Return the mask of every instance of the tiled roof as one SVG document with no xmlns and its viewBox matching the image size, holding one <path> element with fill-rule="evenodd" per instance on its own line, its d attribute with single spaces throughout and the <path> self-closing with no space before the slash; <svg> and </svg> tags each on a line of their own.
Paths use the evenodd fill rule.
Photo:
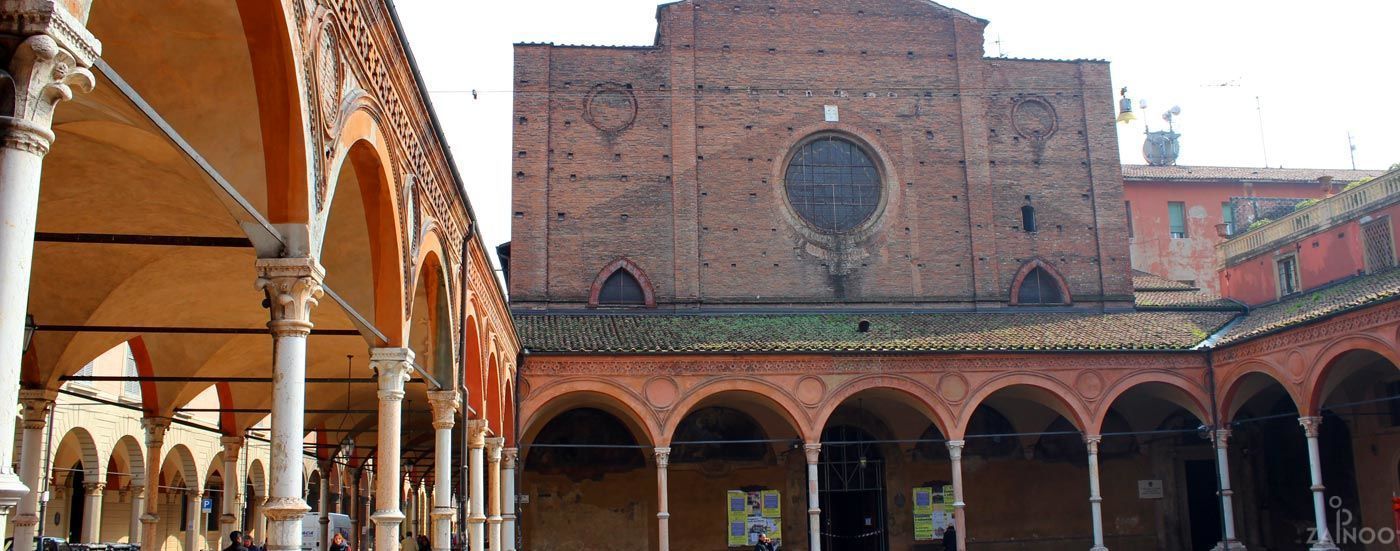
<svg viewBox="0 0 1400 551">
<path fill-rule="evenodd" d="M 1135 306 L 1140 310 L 1209 310 L 1218 311 L 1241 312 L 1245 310 L 1243 305 L 1212 294 L 1197 290 L 1181 290 L 1177 291 L 1135 291 Z"/>
<path fill-rule="evenodd" d="M 798 353 L 867 352 L 1020 351 L 1135 350 L 1188 350 L 1234 318 L 1235 313 L 1210 311 L 1099 313 L 1022 311 L 1001 313 L 761 314 L 553 314 L 515 313 L 522 341 L 531 353 L 743 353 L 776 352 Z M 857 331 L 860 321 L 870 321 L 868 333 Z"/>
<path fill-rule="evenodd" d="M 1185 291 L 1196 290 L 1197 288 L 1182 282 L 1171 280 L 1161 276 L 1138 270 L 1132 270 L 1132 280 L 1134 291 Z"/>
<path fill-rule="evenodd" d="M 1390 300 L 1400 296 L 1400 269 L 1392 269 L 1384 273 L 1358 277 L 1324 288 L 1300 294 L 1272 304 L 1254 309 L 1220 339 L 1217 346 L 1234 343 L 1332 315 Z"/>
<path fill-rule="evenodd" d="M 1122 168 L 1124 179 L 1201 180 L 1237 180 L 1299 182 L 1316 182 L 1319 177 L 1332 176 L 1335 183 L 1347 183 L 1369 177 L 1377 177 L 1388 172 L 1384 170 L 1308 169 L 1196 166 L 1157 166 L 1124 164 Z"/>
</svg>

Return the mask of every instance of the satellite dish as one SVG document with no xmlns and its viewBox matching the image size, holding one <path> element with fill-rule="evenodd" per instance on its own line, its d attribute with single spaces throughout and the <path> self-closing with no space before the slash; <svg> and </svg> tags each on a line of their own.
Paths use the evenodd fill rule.
<svg viewBox="0 0 1400 551">
<path fill-rule="evenodd" d="M 1173 115 L 1178 115 L 1181 113 L 1181 109 L 1179 105 L 1177 106 L 1173 106 L 1170 110 L 1169 112 Z"/>
</svg>

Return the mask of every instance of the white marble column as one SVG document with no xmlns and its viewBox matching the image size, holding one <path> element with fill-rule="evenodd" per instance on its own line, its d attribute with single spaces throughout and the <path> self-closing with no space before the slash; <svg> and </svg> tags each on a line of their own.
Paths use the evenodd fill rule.
<svg viewBox="0 0 1400 551">
<path fill-rule="evenodd" d="M 821 443 L 805 443 L 804 448 L 807 465 L 808 497 L 809 545 L 810 551 L 820 551 L 821 546 L 820 517 L 821 512 L 819 494 L 818 464 L 821 447 Z"/>
<path fill-rule="evenodd" d="M 433 425 L 435 432 L 433 509 L 431 514 L 432 526 L 432 536 L 431 543 L 433 551 L 449 551 L 451 547 L 451 522 L 456 512 L 451 502 L 452 440 L 455 417 L 460 407 L 461 400 L 456 390 L 428 392 L 428 399 L 432 407 Z"/>
<path fill-rule="evenodd" d="M 1313 551 L 1333 551 L 1339 549 L 1333 541 L 1326 519 L 1326 510 L 1325 487 L 1323 483 L 1319 444 L 1319 433 L 1323 418 L 1318 416 L 1300 417 L 1299 421 L 1305 432 L 1309 457 L 1316 528 L 1316 537 L 1309 549 Z"/>
<path fill-rule="evenodd" d="M 31 490 L 13 470 L 14 434 L 20 392 L 20 367 L 25 347 L 24 338 L 40 186 L 42 161 L 55 138 L 50 126 L 57 103 L 72 98 L 75 92 L 91 91 L 96 81 L 88 68 L 100 52 L 100 44 L 66 8 L 68 2 L 5 2 L 0 8 L 8 60 L 0 53 L 0 72 L 4 73 L 7 101 L 0 102 L 0 420 L 0 473 L 0 515 L 8 515 Z M 17 529 L 27 530 L 25 537 L 16 537 L 15 551 L 29 551 L 38 520 L 36 510 L 15 522 Z M 0 539 L 3 539 L 4 523 L 0 521 Z"/>
<path fill-rule="evenodd" d="M 219 520 L 221 537 L 239 529 L 242 511 L 240 499 L 243 487 L 240 481 L 238 470 L 238 459 L 243 443 L 243 437 L 227 436 L 221 438 L 224 454 L 223 458 L 222 513 Z"/>
<path fill-rule="evenodd" d="M 200 521 L 202 516 L 201 511 L 202 491 L 195 489 L 189 489 L 185 491 L 188 497 L 186 507 L 186 514 L 187 520 L 185 528 L 184 551 L 200 551 L 199 538 L 203 530 Z"/>
<path fill-rule="evenodd" d="M 517 498 L 516 485 L 516 465 L 518 458 L 518 448 L 505 448 L 503 452 L 502 465 L 503 491 L 503 504 L 502 521 L 503 542 L 505 551 L 516 551 L 516 502 Z M 662 541 L 667 541 L 664 537 Z"/>
<path fill-rule="evenodd" d="M 103 502 L 105 483 L 84 483 L 85 495 L 83 506 L 84 521 L 81 530 L 81 539 L 83 543 L 97 543 L 101 541 L 101 533 Z"/>
<path fill-rule="evenodd" d="M 1102 439 L 1102 435 L 1085 435 L 1088 457 L 1088 465 L 1090 488 L 1090 498 L 1093 535 L 1093 546 L 1090 551 L 1107 551 L 1104 541 L 1104 534 L 1102 518 L 1102 500 L 1100 488 L 1099 465 L 1099 450 Z"/>
<path fill-rule="evenodd" d="M 269 521 L 267 551 L 301 551 L 302 519 L 309 508 L 302 494 L 307 338 L 312 328 L 311 313 L 323 293 L 324 270 L 313 257 L 288 258 L 259 258 L 255 264 L 258 276 L 255 286 L 265 292 L 270 313 L 269 328 L 273 338 L 273 374 L 270 443 L 270 474 L 269 497 L 264 507 L 264 514 Z"/>
<path fill-rule="evenodd" d="M 44 445 L 44 431 L 56 395 L 49 391 L 27 389 L 19 391 L 23 419 L 23 426 L 19 475 L 24 487 L 35 488 L 33 492 L 26 492 L 20 499 L 14 519 L 14 551 L 32 551 L 39 521 L 39 492 L 42 487 L 42 481 L 46 474 L 42 472 L 42 460 L 45 454 Z M 0 425 L 15 425 L 11 421 Z"/>
<path fill-rule="evenodd" d="M 318 469 L 321 475 L 317 498 L 318 502 L 317 511 L 321 514 L 318 520 L 319 526 L 320 547 L 322 551 L 329 551 L 330 544 L 329 540 L 331 532 L 329 515 L 332 511 L 330 500 L 331 493 L 330 488 L 333 480 L 330 475 L 333 464 L 328 460 L 318 461 Z"/>
<path fill-rule="evenodd" d="M 414 352 L 408 348 L 376 348 L 371 351 L 371 365 L 378 373 L 378 387 L 379 411 L 375 468 L 379 474 L 375 493 L 377 510 L 370 516 L 375 525 L 375 551 L 399 551 L 400 527 L 405 518 L 400 502 L 402 497 L 401 451 L 402 423 L 402 403 L 405 392 L 404 385 L 409 380 L 414 358 Z"/>
<path fill-rule="evenodd" d="M 1234 515 L 1228 456 L 1228 440 L 1231 434 L 1230 429 L 1221 429 L 1214 432 L 1214 443 L 1216 447 L 1217 464 L 1220 486 L 1220 495 L 1223 518 L 1224 541 L 1218 543 L 1211 551 L 1245 551 L 1245 546 L 1237 540 Z"/>
<path fill-rule="evenodd" d="M 266 518 L 264 514 L 264 509 L 267 498 L 264 496 L 251 496 L 249 498 L 252 506 L 251 511 L 252 518 L 250 519 L 249 529 L 252 533 L 255 545 L 262 545 L 266 538 Z"/>
<path fill-rule="evenodd" d="M 141 542 L 142 524 L 141 518 L 144 511 L 144 494 L 145 488 L 141 486 L 134 486 L 129 489 L 131 497 L 131 504 L 129 526 L 129 536 L 126 543 L 135 544 Z"/>
<path fill-rule="evenodd" d="M 487 519 L 485 509 L 485 498 L 484 458 L 486 422 L 479 419 L 467 420 L 469 460 L 470 498 L 468 523 L 469 527 L 469 551 L 485 551 L 484 541 L 486 532 L 485 525 Z"/>
<path fill-rule="evenodd" d="M 141 420 L 145 433 L 147 457 L 145 461 L 146 473 L 145 479 L 148 485 L 149 492 L 144 501 L 145 511 L 141 518 L 142 525 L 141 540 L 142 549 L 155 550 L 162 548 L 158 536 L 158 529 L 160 501 L 160 491 L 157 483 L 160 479 L 160 470 L 164 436 L 172 421 L 168 418 L 158 417 L 146 417 Z"/>
<path fill-rule="evenodd" d="M 954 494 L 954 523 L 958 550 L 966 549 L 967 530 L 966 526 L 962 468 L 962 453 L 965 446 L 965 440 L 951 440 L 946 442 L 950 457 L 952 483 Z"/>
<path fill-rule="evenodd" d="M 375 482 L 374 471 L 366 469 L 364 473 L 365 479 L 365 493 L 362 505 L 362 515 L 364 522 L 361 527 L 361 549 L 376 549 L 375 543 L 377 540 L 372 538 L 376 532 L 374 526 L 377 524 L 373 520 L 372 500 L 371 497 L 375 492 L 373 490 Z"/>
<path fill-rule="evenodd" d="M 656 447 L 654 451 L 657 473 L 658 511 L 657 515 L 658 523 L 658 551 L 669 551 L 669 516 L 668 479 L 669 455 L 671 451 L 671 447 Z"/>
<path fill-rule="evenodd" d="M 501 477 L 500 466 L 504 444 L 504 438 L 500 437 L 488 438 L 486 452 L 487 458 L 488 490 L 488 525 L 490 536 L 490 551 L 503 551 L 501 528 L 502 519 L 501 512 Z"/>
</svg>

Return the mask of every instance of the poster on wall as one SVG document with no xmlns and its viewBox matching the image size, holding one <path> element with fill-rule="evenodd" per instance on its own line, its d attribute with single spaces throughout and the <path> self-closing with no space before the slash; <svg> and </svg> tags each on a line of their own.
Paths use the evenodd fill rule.
<svg viewBox="0 0 1400 551">
<path fill-rule="evenodd" d="M 732 547 L 750 547 L 757 544 L 759 534 L 766 534 L 776 543 L 781 543 L 781 493 L 777 490 L 766 490 L 746 492 L 739 490 L 727 491 L 727 546 Z"/>
<path fill-rule="evenodd" d="M 913 489 L 914 540 L 919 541 L 940 540 L 947 528 L 953 524 L 953 493 L 951 485 L 944 485 L 939 487 L 919 487 Z"/>
</svg>

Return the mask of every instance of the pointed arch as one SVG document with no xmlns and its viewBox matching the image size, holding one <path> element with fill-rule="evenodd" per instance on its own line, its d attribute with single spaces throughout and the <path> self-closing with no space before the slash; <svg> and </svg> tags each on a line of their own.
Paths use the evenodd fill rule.
<svg viewBox="0 0 1400 551">
<path fill-rule="evenodd" d="M 627 276 L 640 287 L 642 298 L 642 305 L 648 308 L 656 308 L 652 283 L 643 269 L 626 257 L 621 257 L 608 264 L 599 272 L 591 286 L 588 304 L 589 308 L 596 308 L 600 306 L 600 298 L 611 278 L 619 272 Z M 621 306 L 624 304 L 601 304 L 605 306 Z"/>
<path fill-rule="evenodd" d="M 1039 258 L 1033 258 L 1022 265 L 1015 276 L 1010 291 L 1010 304 L 1014 306 L 1019 305 L 1072 305 L 1072 296 L 1064 278 L 1053 266 Z M 1047 291 L 1053 291 L 1056 296 L 1048 296 Z M 1028 283 L 1035 287 L 1025 287 Z M 1027 293 L 1023 297 L 1023 290 Z M 1036 300 L 1031 300 L 1033 295 Z"/>
</svg>

